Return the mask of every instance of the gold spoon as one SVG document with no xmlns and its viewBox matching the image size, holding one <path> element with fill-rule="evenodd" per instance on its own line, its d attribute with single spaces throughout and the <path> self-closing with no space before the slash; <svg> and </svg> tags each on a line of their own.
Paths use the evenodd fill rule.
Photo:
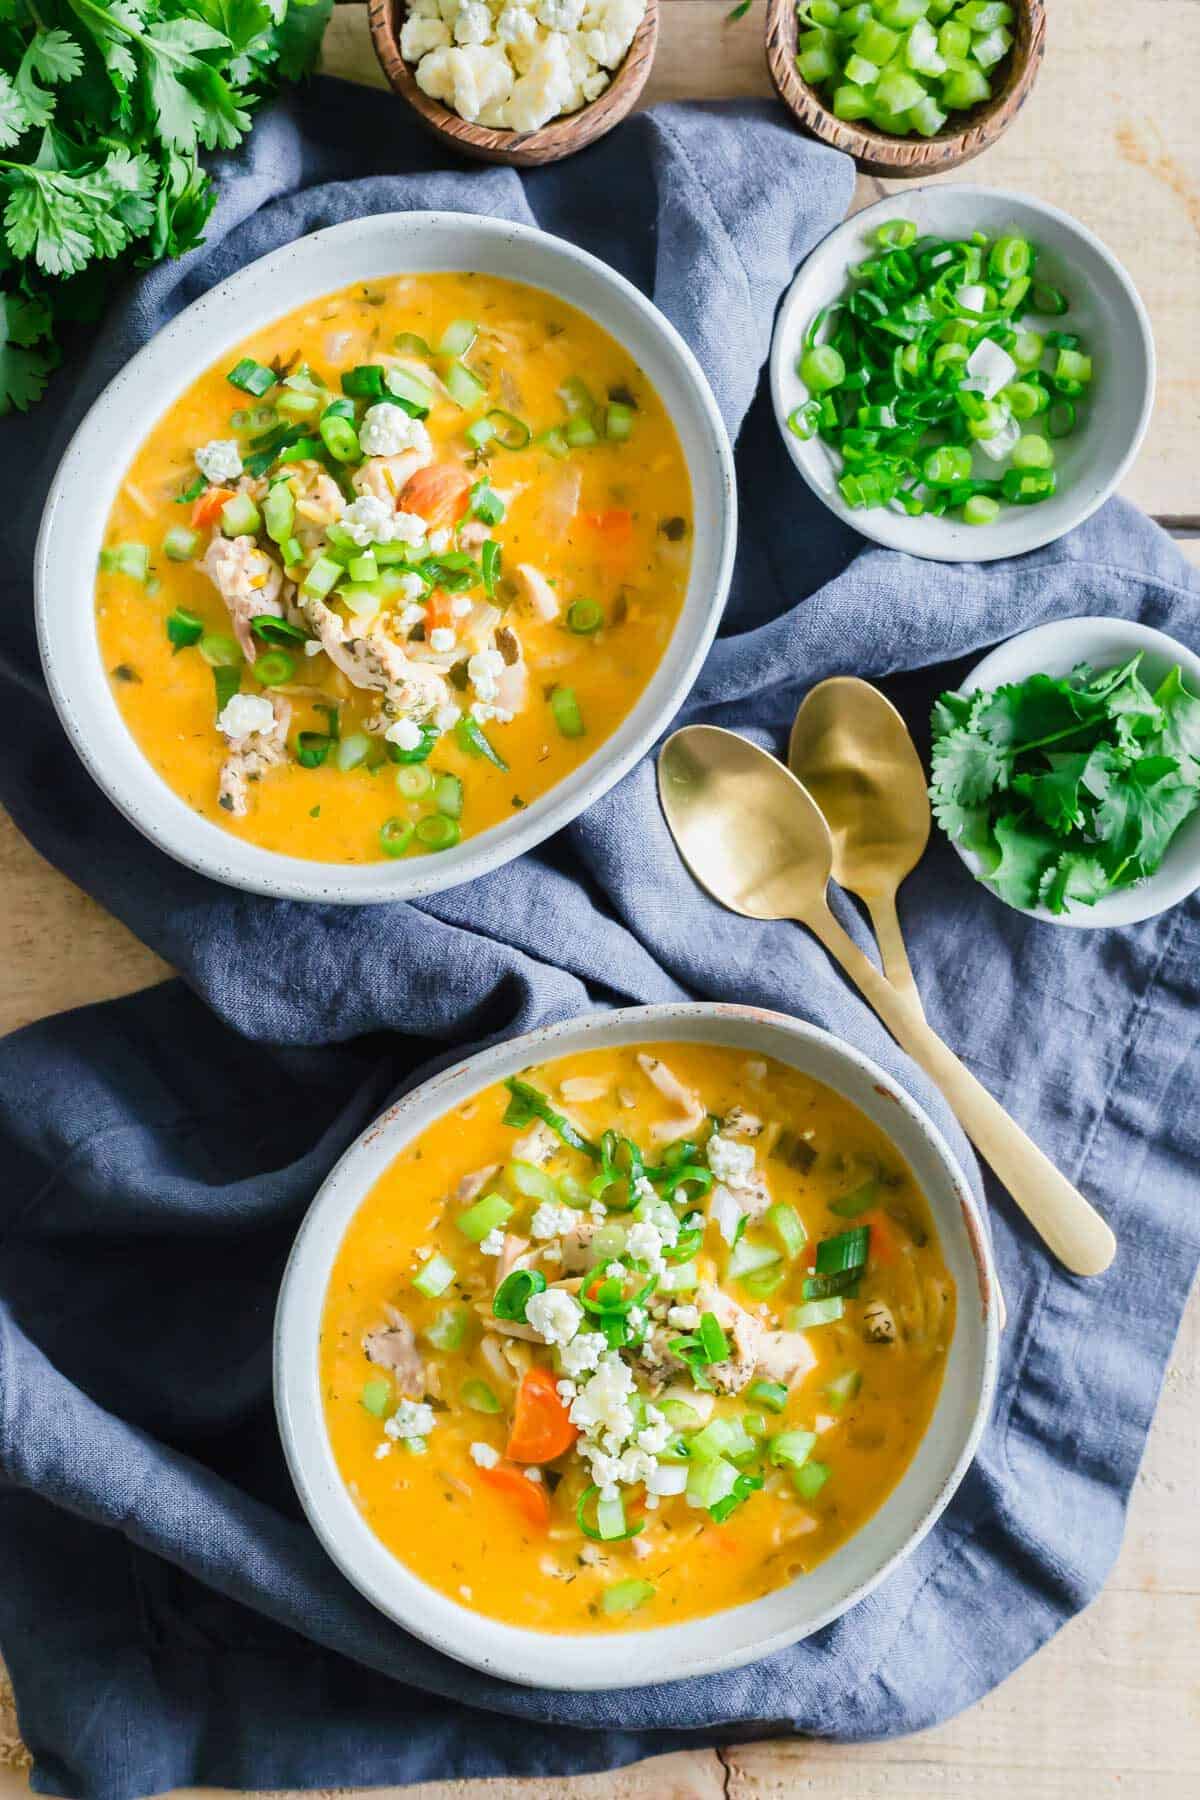
<svg viewBox="0 0 1200 1800">
<path fill-rule="evenodd" d="M 832 874 L 833 840 L 821 812 L 800 782 L 776 759 L 740 736 L 714 727 L 692 726 L 675 733 L 664 745 L 659 760 L 659 789 L 666 819 L 683 859 L 701 885 L 730 910 L 758 919 L 795 919 L 808 927 L 843 969 L 897 1040 L 939 1086 L 965 1130 L 1027 1218 L 1066 1267 L 1078 1275 L 1102 1274 L 1114 1256 L 1117 1243 L 1109 1227 L 930 1028 L 927 1022 L 858 949 L 830 912 L 825 892 Z"/>
<path fill-rule="evenodd" d="M 786 761 L 793 774 L 804 784 L 825 818 L 833 840 L 832 879 L 866 903 L 880 949 L 885 972 L 895 988 L 919 1007 L 920 1003 L 896 912 L 896 891 L 924 853 L 931 832 L 931 811 L 922 764 L 903 717 L 877 689 L 855 677 L 835 677 L 819 683 L 805 698 L 793 724 Z"/>
</svg>

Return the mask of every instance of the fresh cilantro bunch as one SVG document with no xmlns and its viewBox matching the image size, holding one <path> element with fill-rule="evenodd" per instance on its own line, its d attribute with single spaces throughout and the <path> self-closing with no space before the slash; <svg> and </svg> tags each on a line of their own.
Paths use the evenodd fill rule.
<svg viewBox="0 0 1200 1800">
<path fill-rule="evenodd" d="M 0 414 L 26 410 L 40 397 L 59 358 L 56 324 L 96 315 L 112 278 L 105 265 L 130 253 L 143 265 L 195 247 L 216 199 L 200 151 L 233 148 L 250 128 L 252 108 L 276 82 L 300 79 L 315 61 L 333 0 L 0 0 Z"/>
<path fill-rule="evenodd" d="M 1119 667 L 1097 672 L 1082 664 L 1065 680 L 1039 674 L 992 692 L 944 693 L 934 706 L 931 797 L 935 814 L 947 834 L 982 855 L 985 879 L 1009 903 L 1026 908 L 1040 903 L 1056 914 L 1143 879 L 1158 868 L 1176 831 L 1200 804 L 1200 700 L 1185 688 L 1180 668 L 1173 668 L 1154 693 L 1140 679 L 1140 654 Z"/>
</svg>

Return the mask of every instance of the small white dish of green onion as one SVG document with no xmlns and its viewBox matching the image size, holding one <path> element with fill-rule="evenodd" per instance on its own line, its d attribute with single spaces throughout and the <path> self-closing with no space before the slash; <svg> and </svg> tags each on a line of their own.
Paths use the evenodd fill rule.
<svg viewBox="0 0 1200 1800">
<path fill-rule="evenodd" d="M 1091 514 L 1120 482 L 1141 443 L 1153 403 L 1155 359 L 1148 315 L 1125 270 L 1089 229 L 1044 202 L 996 190 L 956 185 L 914 189 L 855 215 L 817 247 L 800 271 L 781 308 L 772 349 L 771 386 L 777 421 L 790 454 L 811 488 L 855 529 L 885 545 L 935 560 L 980 561 L 1015 555 L 1055 540 Z"/>
</svg>

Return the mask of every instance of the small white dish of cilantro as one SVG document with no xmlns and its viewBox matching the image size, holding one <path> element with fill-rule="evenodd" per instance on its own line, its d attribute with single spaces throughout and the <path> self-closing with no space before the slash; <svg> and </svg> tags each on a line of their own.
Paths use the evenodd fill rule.
<svg viewBox="0 0 1200 1800">
<path fill-rule="evenodd" d="M 1089 617 L 1054 622 L 1025 633 L 993 651 L 956 691 L 941 695 L 933 710 L 931 796 L 935 817 L 973 873 L 1009 905 L 1039 919 L 1085 928 L 1129 924 L 1155 916 L 1200 887 L 1200 657 L 1167 635 L 1129 620 Z"/>
</svg>

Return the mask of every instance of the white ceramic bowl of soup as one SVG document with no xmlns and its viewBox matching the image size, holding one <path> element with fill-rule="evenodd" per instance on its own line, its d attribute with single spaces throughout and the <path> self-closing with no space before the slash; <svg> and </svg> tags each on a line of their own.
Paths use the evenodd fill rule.
<svg viewBox="0 0 1200 1800">
<path fill-rule="evenodd" d="M 1134 461 L 1149 423 L 1155 392 L 1155 350 L 1148 313 L 1126 269 L 1094 233 L 1062 210 L 1030 196 L 953 182 L 906 190 L 853 215 L 818 245 L 801 268 L 778 314 L 770 361 L 770 381 L 777 424 L 793 462 L 812 491 L 851 528 L 885 546 L 936 561 L 986 561 L 1020 554 L 1056 540 L 1090 516 L 1117 487 Z M 1038 330 L 1064 329 L 1077 333 L 1093 359 L 1094 378 L 1075 433 L 1054 443 L 1058 490 L 1050 499 L 1028 506 L 1002 504 L 999 516 L 990 524 L 972 527 L 958 517 L 908 516 L 897 505 L 852 509 L 837 486 L 843 471 L 840 455 L 817 435 L 803 442 L 787 425 L 788 416 L 811 397 L 797 367 L 810 322 L 847 290 L 849 268 L 872 254 L 872 232 L 893 218 L 913 221 L 919 234 L 958 240 L 982 229 L 992 239 L 1011 232 L 1027 238 L 1038 250 L 1037 279 L 1057 286 L 1069 298 L 1070 310 L 1058 319 L 1037 319 Z M 976 455 L 977 473 L 994 474 L 997 467 Z M 1040 431 L 1036 417 L 1023 429 Z"/>
<path fill-rule="evenodd" d="M 692 684 L 715 632 L 728 591 L 736 541 L 736 486 L 730 441 L 705 375 L 680 334 L 637 288 L 596 258 L 561 239 L 521 224 L 470 214 L 427 212 L 373 216 L 322 229 L 253 263 L 198 299 L 139 352 L 96 400 L 66 450 L 47 500 L 35 557 L 36 610 L 41 654 L 51 697 L 74 746 L 93 778 L 130 822 L 177 861 L 217 880 L 260 894 L 308 901 L 356 903 L 413 899 L 472 879 L 528 850 L 575 818 L 625 774 L 667 725 Z M 618 728 L 575 770 L 511 818 L 436 855 L 359 864 L 314 861 L 262 849 L 203 817 L 165 783 L 140 750 L 120 714 L 100 652 L 94 610 L 97 561 L 113 499 L 146 432 L 222 354 L 288 311 L 357 282 L 443 271 L 479 271 L 550 292 L 590 317 L 627 351 L 655 389 L 676 429 L 691 483 L 694 522 L 689 582 L 678 620 L 661 661 Z"/>
<path fill-rule="evenodd" d="M 275 1322 L 274 1377 L 277 1419 L 290 1472 L 312 1527 L 341 1571 L 387 1617 L 440 1651 L 497 1677 L 528 1685 L 580 1690 L 646 1685 L 737 1667 L 785 1647 L 830 1623 L 870 1592 L 918 1546 L 950 1501 L 975 1452 L 993 1400 L 998 1356 L 997 1292 L 988 1232 L 969 1184 L 940 1131 L 910 1096 L 870 1059 L 817 1027 L 773 1013 L 730 1005 L 706 1003 L 629 1008 L 557 1024 L 482 1051 L 414 1089 L 367 1129 L 331 1172 L 305 1218 L 284 1275 Z M 957 1288 L 955 1326 L 932 1419 L 909 1465 L 878 1511 L 825 1561 L 802 1577 L 744 1605 L 670 1626 L 592 1635 L 528 1630 L 482 1615 L 422 1581 L 390 1552 L 368 1524 L 339 1472 L 325 1420 L 319 1366 L 319 1332 L 332 1269 L 347 1228 L 371 1188 L 400 1152 L 430 1124 L 481 1091 L 538 1063 L 594 1049 L 671 1042 L 717 1044 L 788 1064 L 843 1096 L 885 1133 L 928 1200 L 945 1265 Z"/>
</svg>

